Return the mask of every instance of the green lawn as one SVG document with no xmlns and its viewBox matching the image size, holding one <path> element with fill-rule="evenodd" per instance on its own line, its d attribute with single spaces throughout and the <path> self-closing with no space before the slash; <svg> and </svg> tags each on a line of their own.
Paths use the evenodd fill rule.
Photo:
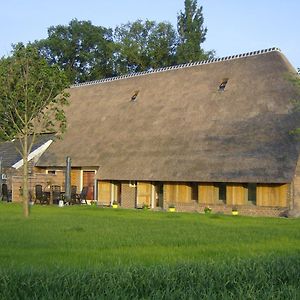
<svg viewBox="0 0 300 300">
<path fill-rule="evenodd" d="M 140 210 L 104 209 L 90 206 L 51 207 L 47 206 L 32 206 L 30 219 L 23 219 L 21 205 L 0 203 L 0 299 L 14 298 L 25 299 L 87 298 L 91 299 L 108 298 L 124 299 L 155 298 L 176 299 L 201 297 L 205 299 L 232 298 L 296 299 L 300 294 L 300 219 L 238 217 L 219 215 L 206 215 L 194 213 L 171 213 Z"/>
</svg>

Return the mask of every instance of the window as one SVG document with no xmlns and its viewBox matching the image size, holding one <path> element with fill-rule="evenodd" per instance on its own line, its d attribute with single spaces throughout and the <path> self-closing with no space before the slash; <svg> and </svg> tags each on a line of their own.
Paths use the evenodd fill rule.
<svg viewBox="0 0 300 300">
<path fill-rule="evenodd" d="M 256 188 L 257 184 L 255 183 L 248 183 L 247 187 L 248 189 L 248 204 L 256 204 Z"/>
<path fill-rule="evenodd" d="M 225 80 L 224 78 L 219 86 L 219 91 L 222 91 L 220 92 L 224 91 L 226 86 L 228 82 L 228 78 L 225 78 Z"/>
<path fill-rule="evenodd" d="M 54 170 L 48 170 L 48 172 L 46 173 L 54 175 L 56 174 L 56 171 Z"/>
<path fill-rule="evenodd" d="M 197 201 L 198 201 L 198 184 L 196 183 L 191 183 L 192 195 L 192 200 Z"/>
<path fill-rule="evenodd" d="M 218 183 L 216 184 L 215 185 L 215 186 L 218 190 L 218 198 L 219 202 L 224 203 L 226 203 L 226 183 Z"/>
<path fill-rule="evenodd" d="M 135 102 L 139 93 L 139 90 L 136 90 L 132 96 L 131 99 L 132 102 Z"/>
</svg>

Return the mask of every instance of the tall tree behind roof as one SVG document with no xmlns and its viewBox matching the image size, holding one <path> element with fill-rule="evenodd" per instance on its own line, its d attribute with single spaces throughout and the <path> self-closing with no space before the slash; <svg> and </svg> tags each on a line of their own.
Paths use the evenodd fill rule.
<svg viewBox="0 0 300 300">
<path fill-rule="evenodd" d="M 58 64 L 66 73 L 71 83 L 76 83 L 98 79 L 109 77 L 113 75 L 113 47 L 112 30 L 101 26 L 95 26 L 89 21 L 79 21 L 75 18 L 66 26 L 62 25 L 52 26 L 48 29 L 48 38 L 36 42 L 41 54 L 45 57 L 50 64 Z"/>
<path fill-rule="evenodd" d="M 145 20 L 147 21 L 137 20 L 137 21 L 116 27 L 114 37 L 116 45 L 116 55 L 115 68 L 117 74 L 122 74 L 145 71 L 150 69 L 168 66 L 175 63 L 175 50 L 177 38 L 176 33 L 173 27 L 170 23 L 163 22 L 157 23 L 154 21 Z"/>
<path fill-rule="evenodd" d="M 186 63 L 188 62 L 204 60 L 213 55 L 213 52 L 206 53 L 200 45 L 206 40 L 207 29 L 204 25 L 204 19 L 202 10 L 203 10 L 202 6 L 198 7 L 197 4 L 197 0 L 184 0 L 184 11 L 180 11 L 177 17 L 177 29 L 179 37 L 179 43 L 177 47 L 177 63 Z"/>
<path fill-rule="evenodd" d="M 300 111 L 300 68 L 297 68 L 297 74 L 288 74 L 287 78 L 288 78 L 295 88 L 296 93 L 296 97 L 294 97 L 291 101 L 293 105 L 293 110 L 299 113 Z M 291 131 L 292 134 L 295 134 L 300 135 L 300 127 L 298 127 Z"/>
</svg>

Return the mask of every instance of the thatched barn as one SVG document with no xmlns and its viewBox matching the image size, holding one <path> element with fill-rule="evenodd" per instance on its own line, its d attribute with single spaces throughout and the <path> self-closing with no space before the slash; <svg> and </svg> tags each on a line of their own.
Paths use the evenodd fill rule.
<svg viewBox="0 0 300 300">
<path fill-rule="evenodd" d="M 116 201 L 123 207 L 132 208 L 146 206 L 153 208 L 167 208 L 172 202 L 178 210 L 200 210 L 209 205 L 216 211 L 229 211 L 235 205 L 243 213 L 277 215 L 282 211 L 299 203 L 296 167 L 299 155 L 299 144 L 296 137 L 289 132 L 299 125 L 299 116 L 293 110 L 292 100 L 298 96 L 289 77 L 296 72 L 278 48 L 273 48 L 254 52 L 201 62 L 182 65 L 75 85 L 70 90 L 70 105 L 66 110 L 68 121 L 68 129 L 63 139 L 54 142 L 42 156 L 37 165 L 42 170 L 54 172 L 64 168 L 66 155 L 72 158 L 72 182 L 80 188 L 85 185 L 90 187 L 89 198 L 108 204 Z"/>
</svg>

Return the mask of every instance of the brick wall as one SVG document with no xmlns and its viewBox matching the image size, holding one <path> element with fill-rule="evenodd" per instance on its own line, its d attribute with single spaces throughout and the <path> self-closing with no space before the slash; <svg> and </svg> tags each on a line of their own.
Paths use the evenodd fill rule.
<svg viewBox="0 0 300 300">
<path fill-rule="evenodd" d="M 29 176 L 29 190 L 32 196 L 33 200 L 35 199 L 35 185 L 40 184 L 43 186 L 43 189 L 52 184 L 53 185 L 58 185 L 62 186 L 62 178 L 61 174 L 58 175 L 48 174 L 37 173 L 33 175 L 35 176 Z M 13 176 L 12 179 L 12 201 L 15 202 L 21 202 L 22 198 L 20 194 L 20 189 L 22 185 L 23 176 Z M 63 173 L 64 172 L 60 172 L 58 173 Z M 61 188 L 64 189 L 64 187 Z"/>
<path fill-rule="evenodd" d="M 253 205 L 248 205 L 246 206 L 236 206 L 239 213 L 239 215 L 250 216 L 264 216 L 277 217 L 282 215 L 288 208 L 276 207 L 261 207 Z M 195 201 L 192 203 L 175 203 L 176 211 L 183 212 L 196 212 L 203 213 L 204 209 L 207 205 L 199 204 Z M 208 206 L 212 209 L 212 213 L 231 214 L 232 210 L 232 206 L 227 206 L 224 204 L 210 205 Z M 168 207 L 168 203 L 164 203 L 164 207 L 167 211 Z"/>
<path fill-rule="evenodd" d="M 121 207 L 128 208 L 135 208 L 136 202 L 136 187 L 131 187 L 129 186 L 129 182 L 122 182 L 121 185 Z"/>
</svg>

